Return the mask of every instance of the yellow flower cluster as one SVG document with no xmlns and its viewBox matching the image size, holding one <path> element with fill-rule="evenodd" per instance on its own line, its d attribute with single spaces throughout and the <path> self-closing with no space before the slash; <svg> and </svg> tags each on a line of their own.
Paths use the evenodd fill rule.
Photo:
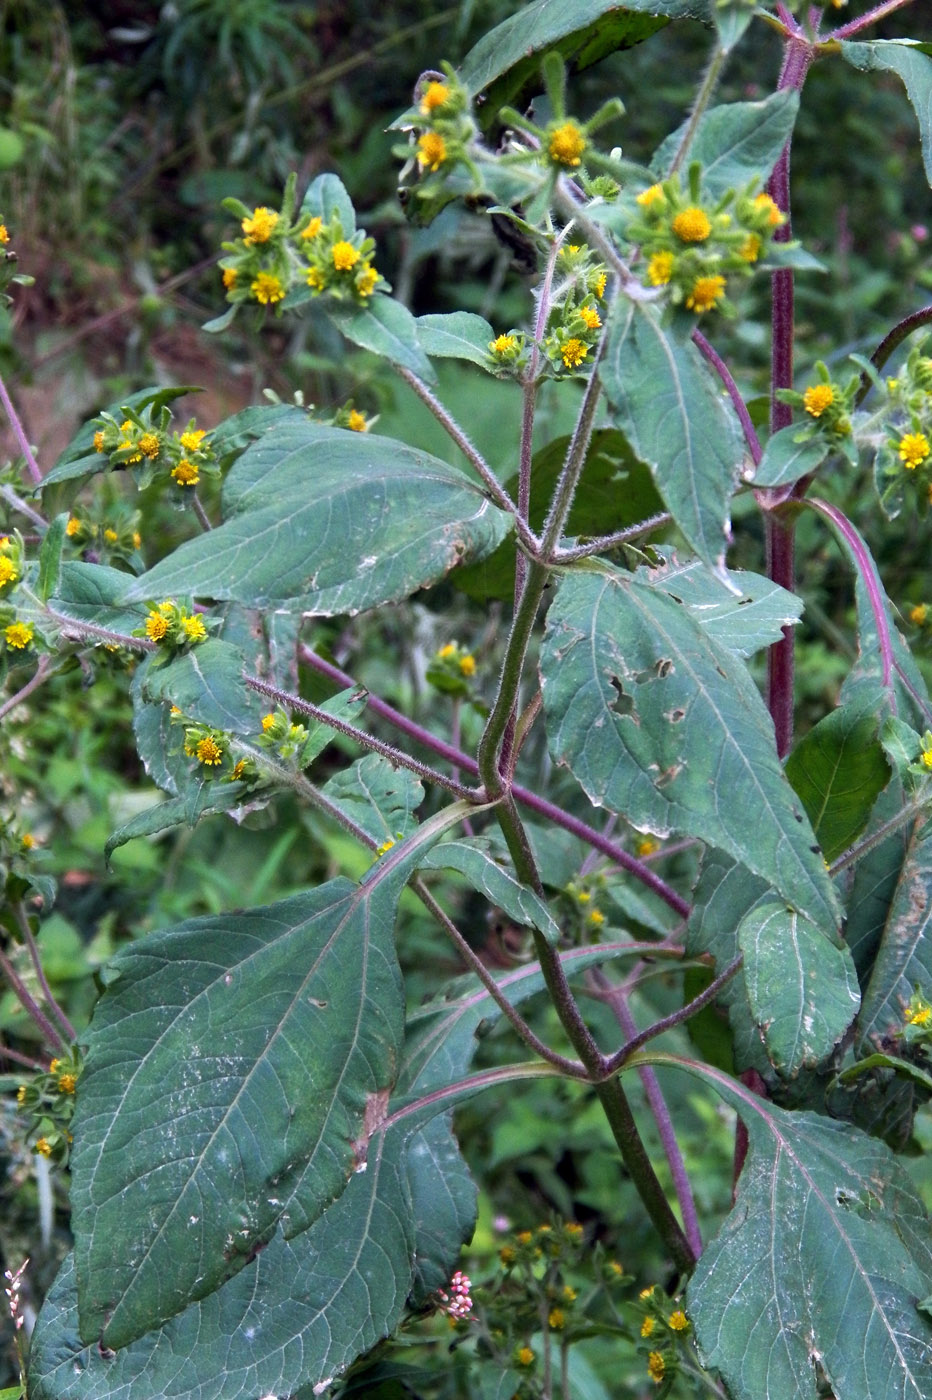
<svg viewBox="0 0 932 1400">
<path fill-rule="evenodd" d="M 474 655 L 454 640 L 443 645 L 437 650 L 427 668 L 426 677 L 429 683 L 442 693 L 455 697 L 465 698 L 472 694 L 469 683 L 476 674 L 477 664 Z"/>
<path fill-rule="evenodd" d="M 588 246 L 567 244 L 560 248 L 556 267 L 563 278 L 560 295 L 555 299 L 543 345 L 544 352 L 557 373 L 585 369 L 587 360 L 597 343 L 603 326 L 604 308 L 600 305 L 604 300 L 607 283 L 607 272 L 604 265 L 594 260 Z"/>
<path fill-rule="evenodd" d="M 924 354 L 927 335 L 915 342 L 900 373 L 886 381 L 889 409 L 886 440 L 878 454 L 877 475 L 886 482 L 881 491 L 881 500 L 890 515 L 894 515 L 902 508 L 908 484 L 918 489 L 924 512 L 927 502 L 932 504 L 932 358 Z"/>
<path fill-rule="evenodd" d="M 194 646 L 207 639 L 207 629 L 202 615 L 189 613 L 172 599 L 168 599 L 151 608 L 142 628 L 135 629 L 133 635 L 146 637 L 150 641 L 165 649 L 179 650 Z"/>
<path fill-rule="evenodd" d="M 444 176 L 461 162 L 469 163 L 469 149 L 475 137 L 476 129 L 470 110 L 469 95 L 448 65 L 444 72 L 428 72 L 422 75 L 415 89 L 413 106 L 398 125 L 410 132 L 411 147 L 399 149 L 398 155 L 414 155 L 407 168 L 414 168 L 420 180 L 439 173 Z"/>
<path fill-rule="evenodd" d="M 164 405 L 156 415 L 152 407 L 139 410 L 124 408 L 123 422 L 104 412 L 97 421 L 100 425 L 93 438 L 94 451 L 108 456 L 112 468 L 133 467 L 139 489 L 150 484 L 157 472 L 164 472 L 181 491 L 198 486 L 202 473 L 215 474 L 220 470 L 213 453 L 208 432 L 197 428 L 193 418 L 181 434 L 171 431 L 171 412 Z M 74 529 L 69 523 L 69 534 L 80 537 L 78 542 L 86 544 L 90 541 L 81 534 L 84 527 L 79 515 Z"/>
<path fill-rule="evenodd" d="M 671 300 L 698 316 L 714 309 L 729 311 L 727 296 L 729 277 L 746 278 L 765 251 L 775 230 L 786 220 L 769 194 L 755 193 L 753 184 L 737 195 L 733 190 L 714 202 L 702 200 L 700 171 L 691 170 L 688 190 L 682 189 L 678 176 L 647 187 L 636 196 L 637 213 L 626 234 L 631 242 L 640 245 L 645 262 L 644 281 L 651 288 L 669 287 Z"/>
<path fill-rule="evenodd" d="M 52 1059 L 46 1071 L 40 1071 L 19 1087 L 16 1096 L 17 1105 L 30 1121 L 28 1131 L 35 1152 L 58 1165 L 65 1165 L 68 1159 L 71 1141 L 70 1125 L 74 1110 L 75 1095 L 82 1068 L 80 1052 L 74 1046 L 66 1056 Z"/>
</svg>

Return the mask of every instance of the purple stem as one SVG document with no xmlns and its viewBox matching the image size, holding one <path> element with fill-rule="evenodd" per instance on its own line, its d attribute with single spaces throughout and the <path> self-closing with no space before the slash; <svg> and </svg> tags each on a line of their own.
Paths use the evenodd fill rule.
<svg viewBox="0 0 932 1400">
<path fill-rule="evenodd" d="M 703 1246 L 698 1217 L 687 1171 L 677 1141 L 671 1116 L 654 1070 L 648 1066 L 639 1066 L 638 1071 L 644 1090 L 647 1103 L 655 1122 L 669 1166 L 682 1217 L 685 1235 L 696 1260 L 701 1256 Z M 595 973 L 594 980 L 600 985 L 624 1035 L 630 1042 L 637 1034 L 638 1029 L 630 1010 L 623 988 L 610 986 L 603 973 Z"/>
<path fill-rule="evenodd" d="M 913 0 L 886 0 L 872 9 L 830 32 L 825 38 L 835 40 L 846 39 L 859 32 L 888 15 L 913 3 Z"/>
<path fill-rule="evenodd" d="M 697 328 L 692 335 L 692 339 L 702 354 L 714 368 L 719 375 L 729 395 L 741 423 L 751 456 L 755 466 L 759 465 L 762 455 L 762 449 L 759 438 L 745 403 L 736 383 L 728 367 L 702 333 Z"/>
<path fill-rule="evenodd" d="M 902 342 L 915 330 L 932 322 L 932 306 L 926 306 L 904 317 L 883 339 L 871 357 L 871 363 L 879 371 Z M 862 378 L 856 401 L 860 405 L 872 386 L 872 379 L 865 373 Z"/>
<path fill-rule="evenodd" d="M 688 917 L 691 906 L 645 864 L 583 822 L 525 788 L 514 784 L 511 791 L 517 801 L 575 835 L 607 856 L 650 889 L 681 917 Z M 474 759 L 438 738 L 378 697 L 370 693 L 369 708 L 408 736 L 472 775 L 478 776 L 478 765 Z M 320 657 L 307 646 L 301 645 L 301 659 L 309 666 L 345 688 L 356 685 L 356 681 L 341 669 Z"/>
<path fill-rule="evenodd" d="M 894 663 L 891 634 L 881 585 L 874 562 L 855 528 L 843 513 L 834 506 L 818 498 L 808 498 L 805 504 L 828 518 L 846 542 L 854 558 L 868 594 L 878 634 L 882 665 L 882 684 L 891 691 L 891 702 L 895 705 L 891 684 Z"/>
<path fill-rule="evenodd" d="M 25 460 L 30 475 L 34 484 L 42 482 L 42 474 L 27 438 L 21 421 L 11 400 L 2 376 L 0 376 L 0 401 L 6 413 Z"/>
</svg>

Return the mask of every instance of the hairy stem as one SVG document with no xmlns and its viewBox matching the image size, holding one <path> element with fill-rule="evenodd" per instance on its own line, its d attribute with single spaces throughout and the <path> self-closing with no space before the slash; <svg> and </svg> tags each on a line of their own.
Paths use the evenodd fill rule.
<svg viewBox="0 0 932 1400">
<path fill-rule="evenodd" d="M 893 656 L 892 638 L 881 584 L 874 561 L 853 525 L 838 508 L 818 498 L 808 498 L 804 503 L 828 519 L 844 539 L 855 559 L 858 570 L 868 595 L 878 635 L 881 658 L 882 684 L 888 689 L 892 708 L 895 713 L 896 703 L 892 688 Z"/>
<path fill-rule="evenodd" d="M 703 356 L 715 369 L 728 393 L 742 426 L 746 442 L 755 466 L 759 465 L 762 455 L 762 448 L 758 435 L 739 389 L 727 365 L 704 335 L 697 329 L 692 332 L 692 339 Z"/>
<path fill-rule="evenodd" d="M 67 1050 L 70 1044 L 59 1029 L 47 1017 L 33 997 L 5 953 L 0 949 L 0 971 L 5 977 L 11 989 L 48 1044 Z"/>
<path fill-rule="evenodd" d="M 37 689 L 53 674 L 51 657 L 47 654 L 42 654 L 39 659 L 35 674 L 17 692 L 0 705 L 0 721 Z"/>
<path fill-rule="evenodd" d="M 866 28 L 898 10 L 910 6 L 914 0 L 884 0 L 872 9 L 833 30 L 826 38 L 833 40 L 847 39 L 861 32 Z"/>
<path fill-rule="evenodd" d="M 14 406 L 2 376 L 0 374 L 0 405 L 5 411 L 25 462 L 30 476 L 34 484 L 42 482 L 42 475 L 31 446 L 27 438 L 21 421 Z"/>
<path fill-rule="evenodd" d="M 692 108 L 684 131 L 668 171 L 668 176 L 672 176 L 681 169 L 694 139 L 701 119 L 713 96 L 726 56 L 725 50 L 717 43 L 708 64 Z"/>
<path fill-rule="evenodd" d="M 881 342 L 871 357 L 871 363 L 880 371 L 901 343 L 914 331 L 932 322 L 932 304 L 911 313 L 898 322 Z M 867 395 L 872 385 L 871 377 L 865 373 L 862 377 L 855 403 L 860 404 Z"/>
<path fill-rule="evenodd" d="M 26 946 L 44 999 L 54 1018 L 70 1043 L 77 1041 L 77 1032 L 56 999 L 49 985 L 41 960 L 37 944 L 30 927 L 27 913 L 21 901 L 17 900 L 12 906 L 14 915 Z"/>
</svg>

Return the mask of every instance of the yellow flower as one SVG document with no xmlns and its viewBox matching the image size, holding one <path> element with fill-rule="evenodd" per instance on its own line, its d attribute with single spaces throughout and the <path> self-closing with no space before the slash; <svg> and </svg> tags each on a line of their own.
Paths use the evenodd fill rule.
<svg viewBox="0 0 932 1400">
<path fill-rule="evenodd" d="M 565 1324 L 565 1314 L 562 1308 L 555 1307 L 548 1313 L 548 1324 L 551 1330 L 561 1330 Z"/>
<path fill-rule="evenodd" d="M 446 144 L 441 134 L 429 130 L 420 136 L 417 143 L 417 161 L 419 166 L 432 172 L 437 171 L 447 158 Z"/>
<path fill-rule="evenodd" d="M 324 286 L 324 280 L 323 275 L 319 269 L 315 267 L 310 267 L 306 274 L 306 281 L 309 286 L 316 291 L 321 291 Z"/>
<path fill-rule="evenodd" d="M 263 305 L 274 304 L 284 299 L 285 291 L 280 280 L 276 275 L 265 272 L 259 272 L 251 285 L 250 289 L 255 300 Z"/>
<path fill-rule="evenodd" d="M 332 262 L 337 271 L 346 271 L 352 269 L 359 260 L 360 254 L 358 249 L 344 239 L 335 243 L 331 251 Z"/>
<path fill-rule="evenodd" d="M 186 451 L 196 452 L 200 450 L 204 439 L 207 435 L 206 430 L 191 429 L 181 434 L 179 441 L 182 448 Z"/>
<path fill-rule="evenodd" d="M 313 216 L 306 228 L 302 230 L 300 237 L 305 240 L 309 240 L 314 238 L 320 233 L 322 226 L 322 218 L 319 216 Z"/>
<path fill-rule="evenodd" d="M 930 445 L 927 436 L 920 432 L 906 434 L 902 437 L 898 446 L 898 454 L 907 469 L 912 470 L 921 465 L 928 458 L 930 451 Z"/>
<path fill-rule="evenodd" d="M 671 224 L 672 231 L 681 241 L 689 243 L 696 243 L 705 241 L 710 235 L 712 228 L 711 222 L 705 212 L 697 206 L 689 206 L 674 217 Z"/>
<path fill-rule="evenodd" d="M 235 763 L 231 775 L 231 780 L 236 781 L 241 779 L 246 776 L 248 765 L 248 759 L 242 758 Z"/>
<path fill-rule="evenodd" d="M 420 114 L 427 117 L 434 111 L 445 104 L 450 96 L 450 89 L 448 85 L 440 81 L 431 81 L 422 94 L 419 105 Z"/>
<path fill-rule="evenodd" d="M 51 1157 L 52 1151 L 52 1146 L 45 1137 L 40 1137 L 35 1144 L 35 1151 L 39 1154 L 47 1158 Z"/>
<path fill-rule="evenodd" d="M 688 309 L 700 314 L 714 308 L 716 304 L 725 294 L 725 279 L 720 275 L 698 277 L 694 282 L 685 304 Z"/>
<path fill-rule="evenodd" d="M 928 604 L 922 603 L 915 606 L 910 610 L 909 617 L 910 622 L 917 626 L 921 626 L 925 623 L 928 612 Z M 0 569 L 2 569 L 2 560 L 0 560 Z"/>
<path fill-rule="evenodd" d="M 238 278 L 238 269 L 234 268 L 224 268 L 222 271 L 222 277 L 223 285 L 226 290 L 232 290 L 236 285 Z"/>
<path fill-rule="evenodd" d="M 160 445 L 158 437 L 153 433 L 144 433 L 140 439 L 138 445 L 142 453 L 149 458 L 153 459 L 157 457 L 160 449 Z"/>
<path fill-rule="evenodd" d="M 132 541 L 134 548 L 139 549 L 142 543 L 142 539 L 141 535 L 138 531 L 134 531 L 132 535 Z"/>
<path fill-rule="evenodd" d="M 206 639 L 207 633 L 203 619 L 198 615 L 186 616 L 182 618 L 182 627 L 187 639 L 193 643 L 197 643 Z"/>
<path fill-rule="evenodd" d="M 395 842 L 392 838 L 388 838 L 380 845 L 379 845 L 375 853 L 376 858 L 380 857 L 385 854 L 394 847 Z"/>
<path fill-rule="evenodd" d="M 250 245 L 268 242 L 279 220 L 278 213 L 263 206 L 255 209 L 253 215 L 242 220 L 242 227 L 246 243 Z"/>
<path fill-rule="evenodd" d="M 515 1263 L 517 1255 L 515 1249 L 510 1245 L 504 1245 L 499 1252 L 499 1257 L 503 1266 L 509 1267 Z M 21 1091 L 25 1096 L 25 1085 Z"/>
<path fill-rule="evenodd" d="M 605 915 L 599 909 L 592 909 L 588 916 L 588 922 L 592 925 L 598 927 L 605 923 Z"/>
<path fill-rule="evenodd" d="M 666 1365 L 663 1355 L 658 1352 L 654 1351 L 649 1354 L 647 1367 L 651 1380 L 657 1384 L 661 1383 L 665 1375 Z"/>
<path fill-rule="evenodd" d="M 31 625 L 17 622 L 5 627 L 4 636 L 7 646 L 17 650 L 24 649 L 33 641 L 34 633 Z"/>
<path fill-rule="evenodd" d="M 93 440 L 94 449 L 101 454 L 104 450 L 104 434 L 103 430 L 97 430 L 94 435 Z"/>
<path fill-rule="evenodd" d="M 666 197 L 663 189 L 660 184 L 654 184 L 639 194 L 636 198 L 636 202 L 642 207 L 649 208 L 656 203 L 661 202 L 665 202 Z"/>
<path fill-rule="evenodd" d="M 932 1021 L 932 1007 L 925 1005 L 918 1008 L 907 1016 L 907 1024 L 916 1025 L 922 1027 L 929 1025 Z"/>
<path fill-rule="evenodd" d="M 148 615 L 145 625 L 145 632 L 149 639 L 155 642 L 163 640 L 168 631 L 168 623 L 166 619 L 161 613 L 152 611 Z"/>
<path fill-rule="evenodd" d="M 18 577 L 18 572 L 11 559 L 6 556 L 0 556 L 0 586 L 15 581 Z"/>
<path fill-rule="evenodd" d="M 274 713 L 269 713 L 262 717 L 261 723 L 263 731 L 267 733 L 275 724 L 276 720 L 276 717 Z"/>
<path fill-rule="evenodd" d="M 580 365 L 589 352 L 589 347 L 577 338 L 574 337 L 566 341 L 561 350 L 561 357 L 566 368 L 574 368 Z"/>
<path fill-rule="evenodd" d="M 21 1085 L 17 1091 L 17 1102 L 21 1105 L 25 1103 L 27 1091 L 27 1085 Z"/>
<path fill-rule="evenodd" d="M 368 431 L 368 423 L 364 414 L 355 409 L 350 412 L 347 422 L 347 427 L 351 430 L 357 432 L 364 432 Z"/>
<path fill-rule="evenodd" d="M 567 1284 L 561 1289 L 561 1295 L 564 1300 L 568 1302 L 573 1302 L 578 1297 L 577 1292 L 574 1288 Z"/>
<path fill-rule="evenodd" d="M 494 341 L 489 343 L 489 349 L 491 353 L 502 356 L 509 353 L 515 349 L 517 345 L 517 341 L 515 336 L 508 334 L 501 334 Z"/>
<path fill-rule="evenodd" d="M 34 848 L 36 844 L 35 837 L 30 833 L 24 833 L 21 839 L 22 847 L 26 850 L 30 850 Z"/>
<path fill-rule="evenodd" d="M 535 1359 L 535 1355 L 532 1349 L 527 1346 L 523 1346 L 517 1352 L 515 1358 L 519 1365 L 526 1367 L 530 1367 L 533 1363 Z"/>
<path fill-rule="evenodd" d="M 371 264 L 365 262 L 360 272 L 356 277 L 355 281 L 357 293 L 362 297 L 367 297 L 371 295 L 379 279 L 379 273 Z"/>
<path fill-rule="evenodd" d="M 758 259 L 761 248 L 761 241 L 759 236 L 753 233 L 748 234 L 738 251 L 738 256 L 744 261 L 748 263 L 754 262 Z"/>
<path fill-rule="evenodd" d="M 685 1313 L 680 1309 L 676 1309 L 670 1316 L 668 1320 L 668 1324 L 671 1329 L 675 1331 L 687 1331 L 690 1325 Z"/>
<path fill-rule="evenodd" d="M 210 736 L 206 736 L 197 743 L 195 754 L 199 762 L 207 766 L 215 766 L 221 763 L 223 755 L 223 748 Z"/>
<path fill-rule="evenodd" d="M 551 160 L 556 164 L 566 167 L 578 167 L 587 144 L 585 135 L 574 122 L 566 122 L 551 133 L 548 146 L 548 152 Z"/>
<path fill-rule="evenodd" d="M 114 544 L 118 541 L 119 537 L 117 532 L 109 527 L 104 530 L 104 538 L 107 543 Z"/>
<path fill-rule="evenodd" d="M 199 480 L 199 470 L 197 465 L 186 458 L 182 458 L 171 472 L 172 478 L 182 487 L 198 485 Z"/>
<path fill-rule="evenodd" d="M 651 1336 L 655 1329 L 655 1319 L 650 1316 L 646 1316 L 643 1321 L 640 1331 L 641 1338 L 647 1338 Z"/>
<path fill-rule="evenodd" d="M 831 385 L 825 384 L 816 384 L 806 389 L 803 396 L 803 404 L 805 411 L 815 418 L 820 417 L 827 408 L 831 406 L 835 399 L 835 392 Z"/>
<path fill-rule="evenodd" d="M 674 255 L 668 251 L 661 251 L 653 254 L 648 263 L 647 272 L 647 279 L 650 285 L 659 286 L 669 283 L 674 265 Z"/>
<path fill-rule="evenodd" d="M 62 1063 L 59 1058 L 53 1058 L 49 1066 L 49 1073 L 53 1075 L 57 1073 Z"/>
<path fill-rule="evenodd" d="M 73 1094 L 75 1090 L 77 1080 L 75 1075 L 71 1073 L 66 1073 L 59 1077 L 57 1083 L 59 1091 L 68 1094 Z"/>
<path fill-rule="evenodd" d="M 519 1232 L 516 1237 L 519 1244 L 525 1245 L 530 1244 L 533 1238 L 532 1232 L 528 1230 L 524 1230 Z"/>
<path fill-rule="evenodd" d="M 650 837 L 645 837 L 636 844 L 636 854 L 640 859 L 653 854 L 659 849 L 659 842 Z"/>
<path fill-rule="evenodd" d="M 929 749 L 921 753 L 921 761 L 924 766 L 932 770 L 932 749 Z"/>
<path fill-rule="evenodd" d="M 476 662 L 474 657 L 470 653 L 466 653 L 459 658 L 459 668 L 462 675 L 466 677 L 470 677 L 475 674 L 476 668 Z"/>
<path fill-rule="evenodd" d="M 597 310 L 594 306 L 587 306 L 580 309 L 579 314 L 588 329 L 593 330 L 599 329 L 602 326 L 601 319 Z"/>
<path fill-rule="evenodd" d="M 640 1291 L 639 1297 L 643 1302 L 653 1297 L 655 1288 L 656 1286 L 652 1285 Z"/>
<path fill-rule="evenodd" d="M 0 244 L 7 244 L 10 240 L 10 234 L 5 224 L 0 223 Z"/>
<path fill-rule="evenodd" d="M 603 299 L 607 282 L 607 273 L 601 272 L 596 275 L 594 282 L 590 286 L 597 298 Z"/>
<path fill-rule="evenodd" d="M 759 193 L 754 200 L 754 205 L 761 212 L 767 214 L 768 223 L 773 227 L 781 226 L 785 221 L 785 216 L 771 196 L 765 193 Z"/>
<path fill-rule="evenodd" d="M 67 522 L 66 527 L 66 536 L 73 537 L 79 533 L 81 529 L 81 522 L 77 517 L 71 516 Z"/>
</svg>

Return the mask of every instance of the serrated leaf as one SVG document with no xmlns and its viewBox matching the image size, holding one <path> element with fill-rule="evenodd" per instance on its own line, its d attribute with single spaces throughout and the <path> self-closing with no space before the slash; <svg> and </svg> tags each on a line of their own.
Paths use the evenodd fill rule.
<svg viewBox="0 0 932 1400">
<path fill-rule="evenodd" d="M 775 749 L 772 722 L 742 661 L 712 640 L 678 602 L 616 570 L 604 567 L 563 577 L 549 612 L 541 656 L 542 689 L 550 749 L 557 762 L 567 765 L 594 803 L 624 815 L 635 827 L 664 837 L 672 831 L 693 835 L 723 850 L 768 882 L 786 901 L 832 936 L 837 936 L 838 910 L 834 892 L 806 816 L 785 778 Z"/>
<path fill-rule="evenodd" d="M 510 517 L 490 504 L 479 487 L 450 465 L 388 438 L 325 427 L 303 420 L 289 419 L 244 451 L 224 483 L 224 524 L 184 544 L 126 589 L 125 600 L 184 595 L 229 599 L 260 607 L 290 604 L 321 615 L 352 613 L 406 596 L 440 579 L 451 567 L 470 557 L 481 557 L 500 542 L 510 528 Z"/>
<path fill-rule="evenodd" d="M 388 840 L 393 842 L 408 836 L 417 826 L 416 811 L 425 798 L 421 782 L 408 769 L 396 768 L 383 756 L 369 753 L 335 775 L 321 788 L 323 794 L 380 844 Z"/>
<path fill-rule="evenodd" d="M 436 382 L 435 373 L 419 342 L 417 323 L 411 312 L 401 303 L 382 293 L 374 296 L 364 307 L 350 307 L 340 303 L 329 303 L 324 306 L 329 317 L 347 339 L 362 348 L 370 351 L 412 372 L 430 385 Z"/>
<path fill-rule="evenodd" d="M 921 1400 L 932 1392 L 932 1326 L 916 1309 L 932 1283 L 931 1225 L 915 1188 L 887 1146 L 850 1125 L 808 1112 L 789 1113 L 758 1097 L 718 1072 L 684 1063 L 682 1067 L 706 1080 L 739 1113 L 749 1132 L 750 1152 L 738 1182 L 736 1204 L 716 1238 L 707 1244 L 687 1291 L 688 1309 L 704 1364 L 721 1374 L 734 1400 L 760 1400 L 764 1396 L 817 1400 L 817 1366 L 837 1400 Z"/>
<path fill-rule="evenodd" d="M 769 900 L 757 906 L 743 918 L 738 929 L 738 947 L 744 955 L 743 973 L 752 1015 L 761 1032 L 772 1063 L 780 1073 L 791 1078 L 805 1068 L 813 1068 L 831 1055 L 858 1011 L 860 998 L 854 966 L 848 948 L 830 942 L 816 926 L 779 902 Z"/>
<path fill-rule="evenodd" d="M 907 39 L 862 42 L 842 41 L 839 46 L 843 58 L 862 71 L 893 72 L 902 80 L 918 120 L 924 165 L 928 181 L 932 186 L 932 45 Z"/>
<path fill-rule="evenodd" d="M 511 867 L 497 861 L 491 841 L 486 838 L 478 837 L 440 843 L 429 852 L 422 869 L 455 869 L 492 904 L 501 908 L 516 924 L 538 928 L 552 943 L 560 939 L 561 931 L 543 900 L 530 889 L 518 881 Z"/>
<path fill-rule="evenodd" d="M 722 570 L 729 523 L 729 506 L 745 451 L 735 412 L 723 399 L 696 347 L 662 323 L 655 307 L 619 298 L 612 311 L 600 374 L 618 422 L 638 457 L 650 467 L 656 486 L 681 531 L 703 561 L 714 569 Z"/>
<path fill-rule="evenodd" d="M 712 200 L 719 199 L 728 189 L 742 189 L 756 176 L 764 186 L 783 149 L 792 134 L 799 106 L 799 94 L 787 89 L 774 93 L 762 101 L 724 104 L 711 108 L 701 118 L 687 153 L 687 163 L 701 162 L 703 193 Z M 686 124 L 663 141 L 652 160 L 651 169 L 660 178 L 665 177 L 686 129 Z"/>
<path fill-rule="evenodd" d="M 535 0 L 485 34 L 467 56 L 460 68 L 461 79 L 473 96 L 487 89 L 497 79 L 504 78 L 487 97 L 493 114 L 506 102 L 521 104 L 529 85 L 540 91 L 540 65 L 542 54 L 555 49 L 574 71 L 581 71 L 607 55 L 640 42 L 676 17 L 708 18 L 708 0 L 628 0 L 622 8 L 613 0 Z"/>
<path fill-rule="evenodd" d="M 97 453 L 92 443 L 97 424 L 92 420 L 85 423 L 38 486 L 40 491 L 61 481 L 77 479 L 109 468 L 109 460 L 106 454 Z M 176 398 L 201 391 L 195 386 L 165 386 L 142 389 L 108 405 L 104 411 L 118 417 L 122 408 L 131 408 L 139 412 L 151 406 L 157 414 L 161 406 L 170 404 Z"/>
<path fill-rule="evenodd" d="M 476 365 L 489 373 L 494 373 L 496 368 L 490 357 L 489 346 L 496 336 L 492 327 L 483 317 L 467 312 L 455 312 L 447 314 L 425 315 L 417 318 L 416 325 L 419 342 L 425 353 L 430 356 L 461 359 Z"/>
<path fill-rule="evenodd" d="M 95 1009 L 74 1124 L 72 1200 L 82 1337 L 122 1348 L 217 1288 L 268 1242 L 279 1222 L 286 1237 L 302 1232 L 340 1194 L 362 1158 L 372 1119 L 394 1083 L 402 1036 L 402 992 L 392 939 L 396 902 L 421 848 L 418 840 L 385 858 L 361 886 L 341 878 L 263 909 L 198 920 L 148 936 L 116 961 L 118 974 Z"/>
<path fill-rule="evenodd" d="M 877 714 L 866 714 L 849 706 L 841 706 L 827 715 L 812 728 L 795 747 L 785 763 L 786 775 L 804 806 L 826 861 L 831 863 L 850 846 L 865 828 L 876 800 L 890 779 L 890 769 L 877 734 Z"/>
<path fill-rule="evenodd" d="M 658 568 L 639 568 L 635 576 L 649 586 L 658 588 L 686 606 L 693 617 L 713 639 L 740 656 L 746 657 L 780 639 L 783 628 L 794 625 L 800 618 L 803 608 L 802 600 L 763 576 L 740 570 L 727 572 L 728 585 L 697 560 L 680 561 L 673 549 L 654 545 L 653 551 L 662 561 Z"/>
<path fill-rule="evenodd" d="M 907 829 L 908 843 L 890 903 L 869 981 L 865 990 L 859 1024 L 859 1053 L 869 1048 L 886 1047 L 888 1037 L 896 1035 L 903 1030 L 905 1009 L 917 988 L 927 997 L 932 993 L 932 834 L 926 834 L 926 818 L 920 815 Z M 894 859 L 899 855 L 895 846 L 890 854 Z"/>
<path fill-rule="evenodd" d="M 265 704 L 256 693 L 247 688 L 243 679 L 244 664 L 241 650 L 229 642 L 212 637 L 161 665 L 163 658 L 156 652 L 142 663 L 140 681 L 145 699 L 173 704 L 189 719 L 238 735 L 258 733 Z"/>
<path fill-rule="evenodd" d="M 754 487 L 774 487 L 790 485 L 817 470 L 828 454 L 829 444 L 824 438 L 816 437 L 801 442 L 797 441 L 800 427 L 791 425 L 780 430 L 767 440 L 760 463 L 754 474 L 753 483 Z"/>
</svg>

